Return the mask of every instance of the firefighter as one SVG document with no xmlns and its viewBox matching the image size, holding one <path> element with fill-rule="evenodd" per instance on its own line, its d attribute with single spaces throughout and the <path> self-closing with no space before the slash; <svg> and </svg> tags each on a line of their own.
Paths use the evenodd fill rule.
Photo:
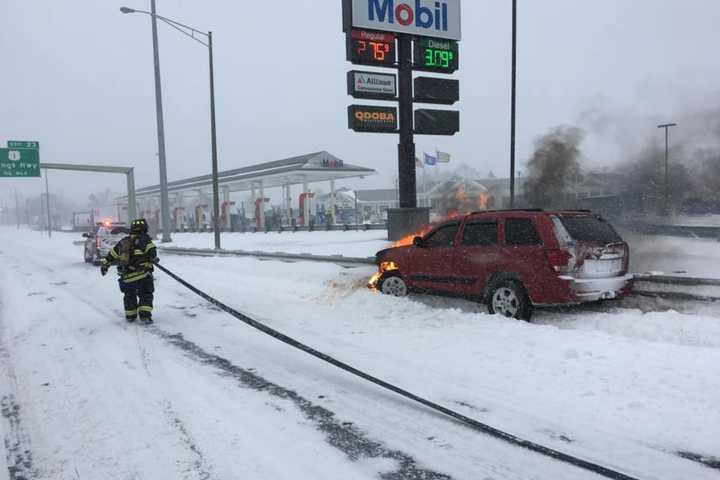
<svg viewBox="0 0 720 480">
<path fill-rule="evenodd" d="M 154 283 L 153 275 L 154 265 L 158 263 L 156 247 L 148 234 L 148 225 L 145 219 L 140 218 L 132 221 L 129 235 L 118 242 L 101 262 L 101 274 L 105 277 L 111 265 L 117 265 L 120 289 L 124 295 L 124 304 L 125 314 L 127 322 L 133 322 L 139 317 L 142 322 L 148 324 L 152 323 Z"/>
</svg>

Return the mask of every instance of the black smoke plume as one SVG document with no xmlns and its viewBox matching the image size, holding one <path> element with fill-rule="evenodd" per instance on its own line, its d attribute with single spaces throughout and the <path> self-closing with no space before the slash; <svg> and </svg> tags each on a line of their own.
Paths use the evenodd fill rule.
<svg viewBox="0 0 720 480">
<path fill-rule="evenodd" d="M 581 173 L 580 160 L 580 145 L 584 137 L 584 131 L 576 127 L 568 126 L 561 126 L 552 129 L 545 135 L 535 142 L 535 151 L 527 164 L 528 176 L 524 189 L 526 203 L 531 207 L 554 208 L 568 207 L 570 186 L 578 182 Z"/>
</svg>

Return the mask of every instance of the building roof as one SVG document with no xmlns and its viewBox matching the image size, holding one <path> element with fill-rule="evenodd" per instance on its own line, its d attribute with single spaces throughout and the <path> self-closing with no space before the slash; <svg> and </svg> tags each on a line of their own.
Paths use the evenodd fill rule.
<svg viewBox="0 0 720 480">
<path fill-rule="evenodd" d="M 219 184 L 231 191 L 250 191 L 253 185 L 259 185 L 261 181 L 264 188 L 268 188 L 349 178 L 363 177 L 376 174 L 375 170 L 347 163 L 326 151 L 322 151 L 313 153 L 265 163 L 219 172 Z M 168 182 L 168 191 L 173 192 L 191 191 L 210 188 L 212 184 L 212 175 L 206 175 Z M 160 185 L 154 185 L 136 190 L 136 195 L 140 197 L 157 196 L 160 192 Z"/>
</svg>

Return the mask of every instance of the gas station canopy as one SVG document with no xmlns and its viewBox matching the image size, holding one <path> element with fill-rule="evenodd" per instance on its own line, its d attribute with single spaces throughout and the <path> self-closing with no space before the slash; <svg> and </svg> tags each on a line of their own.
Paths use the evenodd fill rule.
<svg viewBox="0 0 720 480">
<path fill-rule="evenodd" d="M 320 182 L 351 178 L 360 178 L 378 173 L 372 169 L 349 164 L 325 151 L 310 154 L 219 172 L 219 185 L 227 191 L 250 191 L 260 186 L 265 189 L 295 185 L 304 185 Z M 168 191 L 176 193 L 197 191 L 212 188 L 212 175 L 206 175 L 172 182 L 168 182 Z M 160 196 L 160 186 L 156 185 L 139 189 L 135 192 L 138 198 Z"/>
</svg>

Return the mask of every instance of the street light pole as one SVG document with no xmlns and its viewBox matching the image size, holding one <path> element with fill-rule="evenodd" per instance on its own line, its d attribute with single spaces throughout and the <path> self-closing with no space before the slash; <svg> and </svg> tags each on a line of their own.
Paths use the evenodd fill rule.
<svg viewBox="0 0 720 480">
<path fill-rule="evenodd" d="M 209 54 L 211 126 L 212 160 L 213 205 L 214 222 L 213 220 L 215 246 L 216 250 L 221 248 L 220 238 L 220 226 L 219 222 L 220 214 L 218 160 L 216 126 L 214 77 L 213 46 L 212 32 L 204 32 L 176 21 L 156 14 L 155 5 L 155 0 L 152 0 L 152 11 L 150 12 L 123 7 L 119 8 L 122 13 L 143 13 L 151 16 L 153 23 L 153 36 L 155 48 L 156 74 L 156 92 L 160 92 L 159 75 L 159 63 L 157 51 L 157 43 L 156 20 L 160 20 L 208 48 Z M 163 187 L 162 173 L 164 169 L 164 132 L 162 136 L 161 157 L 161 199 L 167 206 L 167 182 L 165 177 L 165 187 Z M 169 209 L 163 208 L 163 225 L 169 225 Z M 196 37 L 196 33 L 207 38 L 207 43 Z M 158 118 L 162 119 L 162 107 L 159 100 L 159 111 Z M 159 120 L 159 144 L 162 130 L 161 120 Z M 169 242 L 169 237 L 168 231 L 167 236 Z"/>
<path fill-rule="evenodd" d="M 666 216 L 669 215 L 669 150 L 669 128 L 673 127 L 678 125 L 674 123 L 670 123 L 666 124 L 658 125 L 658 128 L 665 128 L 665 173 L 664 196 L 664 213 Z"/>
<path fill-rule="evenodd" d="M 215 249 L 221 249 L 219 218 L 220 218 L 219 205 L 219 194 L 217 144 L 216 126 L 215 103 L 214 73 L 213 54 L 213 41 L 212 32 L 208 32 L 209 67 L 210 83 L 210 98 L 211 120 L 212 165 L 213 191 L 214 232 Z"/>
<path fill-rule="evenodd" d="M 171 242 L 170 229 L 169 198 L 168 194 L 166 160 L 163 109 L 162 104 L 162 94 L 160 72 L 158 38 L 157 32 L 156 1 L 151 0 L 151 16 L 153 43 L 154 65 L 156 108 L 158 147 L 160 178 L 162 237 L 161 243 L 166 243 Z"/>
</svg>

